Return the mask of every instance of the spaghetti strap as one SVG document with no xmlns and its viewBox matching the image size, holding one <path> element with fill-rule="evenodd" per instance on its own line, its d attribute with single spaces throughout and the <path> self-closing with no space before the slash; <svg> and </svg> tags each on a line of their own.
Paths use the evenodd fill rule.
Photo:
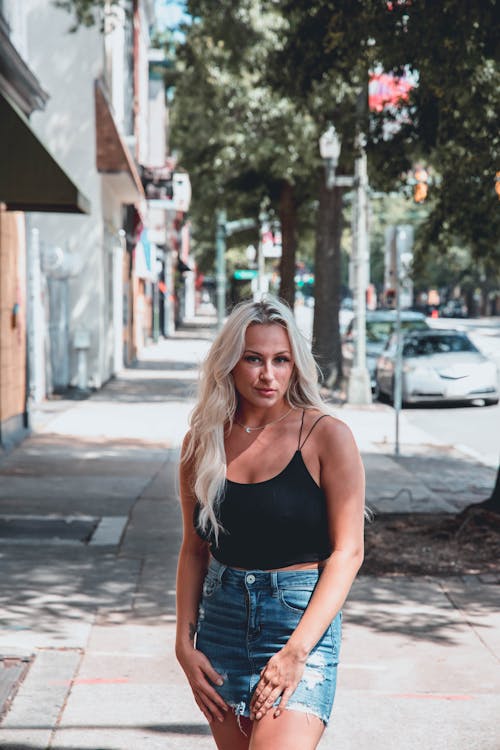
<svg viewBox="0 0 500 750">
<path fill-rule="evenodd" d="M 328 416 L 327 414 L 323 414 L 314 422 L 301 445 L 299 440 L 299 446 L 298 450 L 301 451 L 313 430 L 315 428 L 319 421 L 321 421 L 324 417 Z M 302 428 L 301 431 L 302 433 Z"/>
<path fill-rule="evenodd" d="M 297 450 L 300 450 L 300 446 L 302 433 L 304 420 L 305 413 L 305 409 L 303 409 L 301 423 L 298 440 L 298 446 Z"/>
</svg>

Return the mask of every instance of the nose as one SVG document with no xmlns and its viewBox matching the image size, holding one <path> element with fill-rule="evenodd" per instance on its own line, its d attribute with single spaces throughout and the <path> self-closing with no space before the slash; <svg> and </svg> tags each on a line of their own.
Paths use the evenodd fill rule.
<svg viewBox="0 0 500 750">
<path fill-rule="evenodd" d="M 264 362 L 260 373 L 260 379 L 263 380 L 268 381 L 273 379 L 273 374 L 272 363 L 270 362 Z"/>
</svg>

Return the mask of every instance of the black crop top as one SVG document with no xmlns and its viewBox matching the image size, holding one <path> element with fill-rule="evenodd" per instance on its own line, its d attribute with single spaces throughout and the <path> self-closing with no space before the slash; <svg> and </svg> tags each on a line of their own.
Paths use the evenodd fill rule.
<svg viewBox="0 0 500 750">
<path fill-rule="evenodd" d="M 315 426 L 326 414 L 316 420 L 302 444 L 301 438 L 304 414 L 303 414 L 297 449 L 289 463 L 280 473 L 268 480 L 246 484 L 227 480 L 219 508 L 218 517 L 224 531 L 220 532 L 217 545 L 212 535 L 204 536 L 197 526 L 200 505 L 196 505 L 194 521 L 199 535 L 210 543 L 210 551 L 214 558 L 223 564 L 237 568 L 267 570 L 285 567 L 299 563 L 314 562 L 326 559 L 331 553 L 325 494 L 312 478 L 303 460 L 301 450 Z"/>
</svg>

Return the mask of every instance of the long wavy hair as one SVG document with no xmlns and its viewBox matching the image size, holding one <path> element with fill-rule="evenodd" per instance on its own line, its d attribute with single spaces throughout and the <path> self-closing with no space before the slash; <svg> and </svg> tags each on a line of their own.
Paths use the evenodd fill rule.
<svg viewBox="0 0 500 750">
<path fill-rule="evenodd" d="M 317 409 L 326 414 L 332 413 L 320 397 L 318 383 L 318 370 L 307 341 L 298 329 L 292 311 L 285 303 L 272 296 L 267 296 L 260 301 L 246 301 L 235 306 L 221 330 L 215 339 L 201 368 L 198 398 L 190 418 L 190 431 L 183 460 L 191 460 L 194 468 L 194 492 L 200 506 L 198 524 L 201 531 L 208 536 L 213 534 L 216 540 L 222 528 L 217 517 L 217 511 L 226 480 L 226 460 L 224 442 L 224 431 L 232 427 L 238 402 L 232 372 L 244 353 L 246 329 L 251 325 L 279 324 L 285 328 L 289 338 L 294 364 L 286 396 L 290 405 L 302 409 Z"/>
</svg>

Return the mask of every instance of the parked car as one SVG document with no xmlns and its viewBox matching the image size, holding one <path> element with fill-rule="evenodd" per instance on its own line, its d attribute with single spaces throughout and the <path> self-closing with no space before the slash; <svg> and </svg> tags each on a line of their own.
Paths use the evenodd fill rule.
<svg viewBox="0 0 500 750">
<path fill-rule="evenodd" d="M 402 403 L 407 403 L 460 401 L 469 402 L 481 399 L 485 405 L 497 404 L 499 400 L 498 370 L 495 362 L 489 359 L 478 350 L 466 334 L 455 330 L 431 329 L 424 331 L 413 331 L 406 333 L 403 339 L 402 355 L 403 359 L 402 386 Z M 378 362 L 376 368 L 376 388 L 380 395 L 385 395 L 393 401 L 394 395 L 394 380 L 396 353 L 396 337 L 392 336 Z"/>
<path fill-rule="evenodd" d="M 395 328 L 396 320 L 396 310 L 376 310 L 366 312 L 366 363 L 370 376 L 372 391 L 376 388 L 375 373 L 377 361 Z M 343 372 L 344 376 L 348 377 L 352 368 L 354 359 L 355 343 L 356 317 L 353 317 L 348 324 L 342 339 L 342 350 Z M 401 325 L 403 330 L 414 329 L 422 329 L 427 330 L 429 327 L 423 314 L 406 310 L 401 312 Z"/>
<path fill-rule="evenodd" d="M 467 307 L 461 300 L 457 299 L 452 299 L 441 305 L 440 305 L 438 309 L 440 317 L 457 318 L 463 318 L 467 317 Z"/>
<path fill-rule="evenodd" d="M 341 336 L 345 335 L 347 329 L 354 316 L 353 309 L 354 305 L 352 297 L 344 297 L 341 301 L 340 305 L 339 314 L 339 328 Z"/>
</svg>

